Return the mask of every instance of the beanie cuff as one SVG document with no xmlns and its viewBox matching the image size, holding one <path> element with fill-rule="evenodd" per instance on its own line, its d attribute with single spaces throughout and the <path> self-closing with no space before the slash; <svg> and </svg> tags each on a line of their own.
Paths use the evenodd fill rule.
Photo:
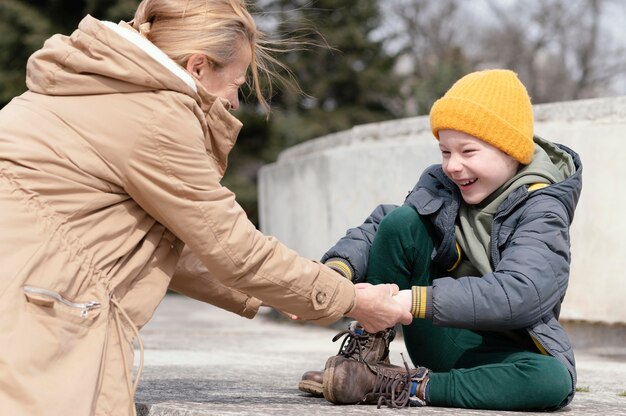
<svg viewBox="0 0 626 416">
<path fill-rule="evenodd" d="M 527 165 L 532 161 L 534 150 L 534 143 L 532 133 L 528 136 L 521 132 L 497 114 L 475 102 L 461 98 L 445 96 L 435 102 L 431 110 L 430 119 L 432 132 L 439 140 L 439 131 L 448 129 L 462 132 L 475 137 L 497 148 L 522 164 Z"/>
</svg>

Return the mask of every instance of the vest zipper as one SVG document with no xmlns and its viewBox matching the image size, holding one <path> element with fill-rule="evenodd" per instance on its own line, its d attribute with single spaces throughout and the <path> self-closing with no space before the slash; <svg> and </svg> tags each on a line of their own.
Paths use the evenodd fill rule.
<svg viewBox="0 0 626 416">
<path fill-rule="evenodd" d="M 67 306 L 73 308 L 80 309 L 80 316 L 85 318 L 91 310 L 96 309 L 101 307 L 101 304 L 97 301 L 90 301 L 82 303 L 74 302 L 68 300 L 56 292 L 46 289 L 29 286 L 24 286 L 23 289 L 26 293 L 40 295 L 51 298 L 58 301 Z"/>
</svg>

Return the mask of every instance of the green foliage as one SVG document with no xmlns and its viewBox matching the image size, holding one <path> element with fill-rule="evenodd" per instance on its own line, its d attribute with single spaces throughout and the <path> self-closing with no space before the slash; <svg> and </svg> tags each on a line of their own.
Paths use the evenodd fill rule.
<svg viewBox="0 0 626 416">
<path fill-rule="evenodd" d="M 411 95 L 416 102 L 417 111 L 418 115 L 427 115 L 435 101 L 445 94 L 455 81 L 471 71 L 468 64 L 462 56 L 460 51 L 456 51 L 459 53 L 452 53 L 439 58 L 437 62 L 437 66 L 432 68 L 429 72 L 416 79 L 415 85 Z"/>
<path fill-rule="evenodd" d="M 253 222 L 257 223 L 256 179 L 259 166 L 275 160 L 281 150 L 306 140 L 367 123 L 386 120 L 407 115 L 399 101 L 408 100 L 399 91 L 406 79 L 393 74 L 397 59 L 386 52 L 383 39 L 374 35 L 382 24 L 378 0 L 346 0 L 338 3 L 334 0 L 257 0 L 262 12 L 258 20 L 261 27 L 269 21 L 276 22 L 268 33 L 283 33 L 286 39 L 296 39 L 295 47 L 277 57 L 288 65 L 301 89 L 286 85 L 271 97 L 272 113 L 269 119 L 260 110 L 255 100 L 249 100 L 235 113 L 244 125 L 236 146 L 230 156 L 229 168 L 223 181 L 224 185 L 232 189 Z M 43 45 L 44 41 L 54 33 L 70 34 L 86 14 L 109 21 L 130 20 L 140 0 L 75 0 L 69 8 L 67 0 L 1 0 L 0 5 L 0 107 L 25 90 L 25 71 L 27 58 Z M 450 61 L 427 77 L 413 77 L 409 100 L 416 100 L 416 108 L 427 108 L 465 70 L 460 59 Z M 253 96 L 249 91 L 245 91 L 244 96 Z"/>
<path fill-rule="evenodd" d="M 299 39 L 312 45 L 304 50 L 287 53 L 283 57 L 295 76 L 305 94 L 292 90 L 283 90 L 272 99 L 274 110 L 268 153 L 270 158 L 284 148 L 306 140 L 360 124 L 394 118 L 396 116 L 387 104 L 398 94 L 399 84 L 391 75 L 396 60 L 384 52 L 381 41 L 372 40 L 372 33 L 381 25 L 377 0 L 348 0 L 338 3 L 332 0 L 321 0 L 300 6 L 298 1 L 274 0 L 265 7 L 276 12 L 282 22 L 277 31 L 282 33 L 305 33 Z M 316 29 L 307 31 L 307 27 Z"/>
<path fill-rule="evenodd" d="M 70 8 L 65 0 L 1 0 L 0 5 L 0 107 L 4 106 L 15 96 L 26 90 L 25 79 L 27 59 L 32 53 L 41 48 L 45 40 L 55 33 L 70 34 L 76 27 L 78 23 L 87 13 L 102 19 L 116 21 L 123 19 L 131 19 L 139 0 L 93 0 L 73 1 Z"/>
<path fill-rule="evenodd" d="M 580 387 L 576 387 L 576 392 L 587 393 L 589 393 L 591 391 L 589 387 L 587 386 L 582 386 Z"/>
<path fill-rule="evenodd" d="M 51 23 L 49 19 L 35 8 L 16 0 L 6 0 L 0 3 L 0 106 L 3 106 L 15 96 L 21 93 L 26 89 L 25 82 L 25 63 L 29 56 L 36 50 L 40 48 L 44 41 L 51 33 Z"/>
<path fill-rule="evenodd" d="M 277 57 L 287 64 L 302 91 L 284 84 L 271 98 L 272 112 L 269 121 L 258 110 L 254 102 L 244 104 L 237 114 L 244 124 L 238 143 L 230 158 L 231 166 L 223 182 L 236 192 L 238 200 L 256 223 L 256 174 L 261 162 L 267 163 L 275 160 L 280 151 L 309 139 L 350 128 L 355 125 L 385 120 L 398 117 L 388 104 L 398 96 L 399 80 L 392 75 L 395 58 L 384 53 L 382 42 L 372 40 L 372 33 L 381 25 L 377 0 L 346 0 L 339 3 L 333 0 L 304 1 L 292 0 L 269 0 L 262 3 L 264 13 L 280 22 L 270 33 L 283 33 L 288 39 L 296 39 L 297 47 Z"/>
</svg>

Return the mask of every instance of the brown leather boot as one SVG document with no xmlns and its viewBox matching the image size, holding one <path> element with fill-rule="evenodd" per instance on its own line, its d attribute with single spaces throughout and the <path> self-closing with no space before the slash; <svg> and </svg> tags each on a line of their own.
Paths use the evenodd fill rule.
<svg viewBox="0 0 626 416">
<path fill-rule="evenodd" d="M 323 371 L 319 371 L 311 370 L 313 371 L 308 371 L 303 374 L 298 386 L 299 390 L 310 394 L 319 397 L 323 397 Z"/>
<path fill-rule="evenodd" d="M 396 408 L 408 406 L 425 406 L 425 390 L 430 371 L 423 367 L 409 369 L 406 361 L 404 368 L 383 362 L 375 363 L 363 362 L 339 356 L 328 358 L 323 377 L 323 392 L 326 399 L 335 404 L 378 404 L 378 408 L 383 404 Z M 415 383 L 414 395 L 411 397 L 411 389 Z"/>
<path fill-rule="evenodd" d="M 389 344 L 395 337 L 396 332 L 393 327 L 386 330 L 373 334 L 366 332 L 357 321 L 352 321 L 347 330 L 342 331 L 333 337 L 333 343 L 343 336 L 344 338 L 338 352 L 337 356 L 342 356 L 346 358 L 355 360 L 375 363 L 380 361 L 389 362 Z M 302 391 L 319 397 L 323 397 L 323 371 L 318 371 L 312 370 L 304 373 L 298 387 Z"/>
</svg>

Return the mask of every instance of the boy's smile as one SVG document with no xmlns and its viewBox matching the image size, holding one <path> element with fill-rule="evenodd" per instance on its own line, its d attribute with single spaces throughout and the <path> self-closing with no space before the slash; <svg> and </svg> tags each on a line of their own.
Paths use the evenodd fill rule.
<svg viewBox="0 0 626 416">
<path fill-rule="evenodd" d="M 520 163 L 505 153 L 485 142 L 468 134 L 453 130 L 440 130 L 439 135 L 439 143 L 442 156 L 442 165 L 444 173 L 458 186 L 465 203 L 473 205 L 478 204 L 496 190 L 517 173 Z"/>
</svg>

